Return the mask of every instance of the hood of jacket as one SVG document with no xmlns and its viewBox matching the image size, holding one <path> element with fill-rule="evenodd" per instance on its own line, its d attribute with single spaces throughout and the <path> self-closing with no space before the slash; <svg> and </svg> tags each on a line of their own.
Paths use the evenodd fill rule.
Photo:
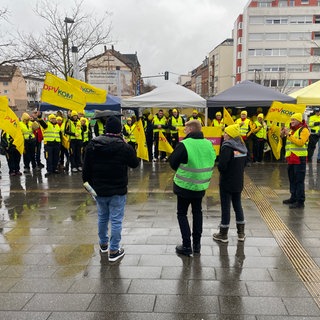
<svg viewBox="0 0 320 320">
<path fill-rule="evenodd" d="M 247 153 L 247 149 L 244 143 L 243 144 L 240 137 L 236 137 L 238 138 L 235 138 L 223 141 L 222 145 L 222 149 L 224 147 L 228 147 L 233 149 L 234 150 L 239 151 L 239 152 L 244 154 Z"/>
<path fill-rule="evenodd" d="M 111 135 L 101 135 L 92 139 L 91 142 L 92 149 L 95 150 L 103 152 L 107 155 L 109 154 L 113 154 L 113 155 L 120 150 L 121 150 L 125 142 L 121 136 L 117 135 L 113 135 L 109 134 Z"/>
</svg>

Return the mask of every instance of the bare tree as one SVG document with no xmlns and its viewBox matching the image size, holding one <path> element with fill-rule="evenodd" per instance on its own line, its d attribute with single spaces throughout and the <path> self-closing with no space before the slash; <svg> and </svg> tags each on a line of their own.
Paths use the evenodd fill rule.
<svg viewBox="0 0 320 320">
<path fill-rule="evenodd" d="M 95 54 L 95 50 L 103 45 L 107 45 L 112 42 L 110 37 L 111 27 L 110 14 L 106 11 L 99 19 L 97 13 L 88 13 L 83 7 L 83 0 L 79 2 L 75 0 L 70 13 L 61 12 L 60 8 L 57 2 L 50 0 L 40 0 L 37 4 L 34 12 L 47 23 L 43 33 L 37 37 L 32 34 L 26 35 L 21 34 L 20 38 L 25 48 L 29 48 L 32 52 L 36 53 L 37 58 L 24 64 L 24 72 L 33 75 L 42 75 L 47 71 L 67 78 L 68 75 L 73 76 L 74 67 L 70 57 L 70 50 L 72 46 L 77 47 L 78 55 L 78 62 L 79 70 L 83 70 L 87 59 L 91 57 Z"/>
<path fill-rule="evenodd" d="M 32 60 L 36 58 L 36 54 L 32 50 L 31 48 L 22 48 L 20 47 L 18 38 L 11 34 L 5 33 L 3 30 L 6 28 L 2 28 L 2 24 L 9 23 L 9 17 L 10 13 L 7 8 L 0 8 L 0 21 L 1 25 L 0 32 L 0 65 L 9 65 L 18 64 L 23 62 Z"/>
</svg>

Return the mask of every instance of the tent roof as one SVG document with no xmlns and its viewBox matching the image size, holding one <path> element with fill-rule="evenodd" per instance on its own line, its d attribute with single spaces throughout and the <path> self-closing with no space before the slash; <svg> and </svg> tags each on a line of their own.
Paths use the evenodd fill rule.
<svg viewBox="0 0 320 320">
<path fill-rule="evenodd" d="M 206 108 L 206 100 L 194 92 L 180 85 L 178 85 L 168 81 L 163 84 L 150 92 L 131 98 L 122 100 L 121 105 L 123 107 L 137 107 L 148 108 L 155 107 L 170 108 L 193 107 Z"/>
<path fill-rule="evenodd" d="M 120 98 L 107 94 L 107 99 L 104 103 L 100 104 L 96 103 L 87 103 L 85 109 L 86 111 L 93 110 L 107 110 L 120 111 Z M 41 102 L 40 105 L 40 110 L 43 111 L 49 111 L 47 110 L 53 111 L 61 109 L 65 109 L 64 108 L 47 103 Z"/>
<path fill-rule="evenodd" d="M 297 103 L 301 104 L 312 105 L 320 105 L 320 80 L 310 85 L 292 93 L 290 96 L 297 99 Z"/>
<path fill-rule="evenodd" d="M 242 82 L 226 90 L 219 94 L 208 99 L 207 102 L 208 107 L 267 107 L 271 106 L 273 101 L 277 101 L 291 103 L 295 103 L 296 99 L 272 89 L 259 84 L 248 81 L 242 81 Z"/>
</svg>

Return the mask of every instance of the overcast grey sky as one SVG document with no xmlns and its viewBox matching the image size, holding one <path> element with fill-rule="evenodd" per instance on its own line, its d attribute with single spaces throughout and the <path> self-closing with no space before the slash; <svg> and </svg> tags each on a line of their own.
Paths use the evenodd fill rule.
<svg viewBox="0 0 320 320">
<path fill-rule="evenodd" d="M 141 65 L 143 76 L 156 75 L 167 71 L 178 74 L 186 74 L 200 64 L 212 49 L 224 40 L 232 36 L 232 30 L 235 19 L 241 14 L 248 0 L 84 0 L 84 7 L 97 13 L 105 11 L 112 13 L 112 37 L 116 42 L 114 48 L 122 53 L 133 53 L 137 52 L 139 61 Z M 10 12 L 9 20 L 20 30 L 27 30 L 32 31 L 39 30 L 40 19 L 33 12 L 37 0 L 1 0 L 0 7 L 7 7 Z M 68 17 L 68 7 L 74 2 L 68 1 L 59 2 Z M 176 80 L 177 76 L 170 74 L 171 80 Z M 150 82 L 157 83 L 156 78 Z"/>
</svg>

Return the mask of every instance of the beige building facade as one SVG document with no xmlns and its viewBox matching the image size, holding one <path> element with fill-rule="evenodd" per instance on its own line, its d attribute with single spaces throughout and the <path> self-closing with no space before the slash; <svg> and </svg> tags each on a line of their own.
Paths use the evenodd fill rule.
<svg viewBox="0 0 320 320">
<path fill-rule="evenodd" d="M 19 117 L 23 112 L 27 110 L 28 105 L 26 84 L 25 80 L 20 70 L 17 66 L 5 65 L 0 66 L 0 95 L 7 96 L 9 101 L 9 105 L 12 110 L 16 112 Z"/>
<path fill-rule="evenodd" d="M 233 66 L 233 39 L 229 39 L 231 38 L 225 40 L 213 49 L 209 54 L 209 96 L 213 96 L 218 94 L 232 86 L 234 81 Z"/>
</svg>

